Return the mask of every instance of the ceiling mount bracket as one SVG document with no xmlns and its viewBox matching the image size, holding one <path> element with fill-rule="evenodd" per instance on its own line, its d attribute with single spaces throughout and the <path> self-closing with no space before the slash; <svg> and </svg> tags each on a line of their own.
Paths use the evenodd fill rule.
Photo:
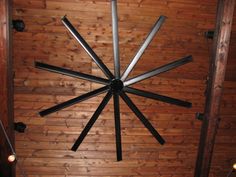
<svg viewBox="0 0 236 177">
<path fill-rule="evenodd" d="M 200 112 L 196 113 L 196 119 L 197 119 L 201 121 L 203 121 L 204 117 L 204 114 L 202 113 L 198 113 Z"/>
</svg>

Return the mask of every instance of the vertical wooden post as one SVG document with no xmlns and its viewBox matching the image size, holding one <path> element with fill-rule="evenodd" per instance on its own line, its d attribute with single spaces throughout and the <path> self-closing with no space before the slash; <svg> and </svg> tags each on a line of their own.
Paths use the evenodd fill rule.
<svg viewBox="0 0 236 177">
<path fill-rule="evenodd" d="M 219 118 L 220 104 L 222 95 L 224 78 L 225 78 L 225 73 L 227 62 L 228 54 L 230 39 L 231 30 L 233 18 L 233 14 L 235 5 L 235 0 L 218 0 L 217 19 L 213 47 L 213 53 L 210 72 L 209 79 L 209 85 L 208 89 L 203 122 L 202 127 L 199 146 L 198 155 L 196 163 L 195 172 L 195 177 L 208 177 L 210 170 L 212 157 L 217 131 L 219 124 Z"/>
<path fill-rule="evenodd" d="M 10 49 L 11 41 L 10 34 L 11 30 L 10 25 L 11 18 L 10 17 L 10 8 L 11 0 L 0 0 L 0 118 L 2 121 L 9 137 L 14 146 L 13 112 L 13 84 L 12 63 L 12 59 Z M 15 175 L 14 165 L 9 163 L 7 160 L 8 155 L 11 154 L 11 151 L 4 135 L 0 128 L 0 177 L 14 177 Z"/>
</svg>

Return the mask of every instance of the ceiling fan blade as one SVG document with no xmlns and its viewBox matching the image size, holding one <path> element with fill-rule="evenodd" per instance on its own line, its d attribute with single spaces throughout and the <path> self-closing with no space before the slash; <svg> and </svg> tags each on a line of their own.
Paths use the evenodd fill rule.
<svg viewBox="0 0 236 177">
<path fill-rule="evenodd" d="M 122 91 L 120 94 L 121 98 L 125 101 L 128 106 L 134 113 L 144 125 L 156 139 L 162 146 L 165 142 L 165 141 L 161 136 L 155 129 L 152 125 L 141 112 L 135 105 L 129 97 Z"/>
<path fill-rule="evenodd" d="M 109 80 L 94 76 L 87 74 L 86 74 L 79 72 L 70 70 L 55 66 L 39 62 L 35 62 L 35 66 L 36 68 L 52 72 L 62 74 L 68 76 L 69 76 L 86 80 L 91 81 L 102 84 L 107 85 L 111 82 Z"/>
<path fill-rule="evenodd" d="M 192 56 L 188 56 L 186 57 L 185 57 L 181 59 L 177 60 L 173 62 L 160 67 L 153 70 L 140 75 L 130 79 L 124 82 L 124 86 L 128 86 L 141 81 L 146 79 L 157 75 L 164 72 L 168 71 L 185 64 L 191 62 L 192 60 Z"/>
<path fill-rule="evenodd" d="M 167 103 L 168 103 L 184 107 L 190 108 L 192 107 L 192 103 L 185 101 L 184 101 L 177 99 L 161 95 L 150 92 L 137 89 L 129 87 L 124 87 L 124 91 L 128 93 L 134 94 L 140 96 L 147 98 L 148 98 L 160 101 Z"/>
<path fill-rule="evenodd" d="M 109 91 L 104 98 L 97 109 L 94 113 L 90 120 L 89 121 L 86 125 L 85 127 L 76 141 L 71 149 L 72 151 L 76 151 L 92 127 L 103 110 L 109 101 L 112 95 L 112 93 L 113 92 Z"/>
<path fill-rule="evenodd" d="M 67 101 L 59 104 L 57 105 L 40 112 L 39 113 L 40 116 L 43 117 L 50 114 L 58 111 L 73 105 L 88 99 L 103 93 L 108 90 L 109 90 L 109 86 L 105 86 L 101 88 L 95 90 L 82 95 Z"/>
<path fill-rule="evenodd" d="M 122 153 L 121 136 L 120 119 L 120 113 L 119 98 L 119 94 L 117 93 L 113 93 L 114 107 L 115 124 L 116 141 L 116 145 L 117 157 L 117 161 L 121 161 L 122 159 Z"/>
<path fill-rule="evenodd" d="M 117 6 L 117 2 L 116 0 L 112 0 L 111 2 L 112 10 L 112 24 L 113 40 L 113 45 L 114 59 L 114 63 L 115 77 L 116 79 L 120 79 L 120 66 L 119 49 L 119 42 L 118 27 L 118 23 Z"/>
<path fill-rule="evenodd" d="M 97 65 L 109 79 L 110 79 L 114 78 L 113 74 L 110 71 L 102 61 L 96 54 L 88 44 L 79 33 L 73 26 L 68 19 L 67 19 L 65 15 L 62 19 L 62 22 L 68 30 L 75 38 L 77 40 L 87 53 L 93 60 Z"/>
<path fill-rule="evenodd" d="M 126 69 L 121 78 L 122 81 L 125 81 L 128 76 L 143 54 L 146 49 L 161 27 L 164 22 L 166 18 L 165 16 L 160 16 L 158 20 L 156 22 L 151 31 L 148 35 L 144 42 L 134 57 L 129 65 Z"/>
</svg>

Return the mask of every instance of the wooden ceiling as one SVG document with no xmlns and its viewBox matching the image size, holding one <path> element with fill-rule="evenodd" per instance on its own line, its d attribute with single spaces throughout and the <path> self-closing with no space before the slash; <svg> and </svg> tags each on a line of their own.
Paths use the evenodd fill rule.
<svg viewBox="0 0 236 177">
<path fill-rule="evenodd" d="M 105 77 L 61 23 L 61 16 L 66 16 L 113 72 L 112 37 L 110 7 L 109 0 L 13 0 L 13 18 L 24 20 L 26 27 L 25 32 L 14 32 L 13 53 L 15 77 L 14 81 L 15 121 L 21 121 L 27 124 L 27 132 L 23 134 L 16 133 L 16 150 L 23 168 L 30 177 L 99 176 L 147 176 L 170 177 L 189 177 L 193 176 L 199 140 L 201 121 L 195 119 L 195 112 L 203 112 L 205 100 L 204 94 L 209 67 L 212 42 L 203 36 L 206 31 L 214 29 L 216 13 L 216 0 L 207 1 L 189 0 L 118 0 L 121 65 L 123 71 L 129 63 L 160 14 L 169 17 L 131 74 L 134 76 L 188 55 L 193 55 L 193 62 L 135 85 L 135 87 L 193 102 L 193 107 L 188 109 L 129 95 L 165 139 L 167 144 L 160 146 L 125 104 L 121 101 L 121 120 L 123 152 L 123 162 L 116 162 L 113 109 L 111 101 L 76 153 L 69 150 L 97 107 L 104 95 L 99 96 L 41 119 L 38 114 L 39 111 L 87 92 L 99 87 L 100 85 L 40 70 L 34 68 L 34 62 L 38 61 L 63 67 L 86 73 Z M 236 48 L 236 16 L 235 14 L 230 48 L 229 63 L 227 69 L 224 97 L 222 103 L 220 128 L 217 137 L 211 173 L 211 177 L 222 177 L 227 175 L 231 165 L 236 159 L 236 130 L 236 103 L 236 72 L 235 52 Z M 18 176 L 21 171 L 17 170 Z"/>
</svg>

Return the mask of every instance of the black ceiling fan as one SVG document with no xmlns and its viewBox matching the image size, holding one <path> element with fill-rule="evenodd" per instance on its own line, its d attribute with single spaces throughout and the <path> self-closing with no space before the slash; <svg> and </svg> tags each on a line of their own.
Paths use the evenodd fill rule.
<svg viewBox="0 0 236 177">
<path fill-rule="evenodd" d="M 121 97 L 138 118 L 156 139 L 159 143 L 163 145 L 165 141 L 148 120 L 136 106 L 126 93 L 132 94 L 180 106 L 189 108 L 193 105 L 189 102 L 165 96 L 146 91 L 130 87 L 133 84 L 168 71 L 192 61 L 192 56 L 188 56 L 152 70 L 145 73 L 129 79 L 126 79 L 135 66 L 152 40 L 163 24 L 166 18 L 165 16 L 160 16 L 156 22 L 152 29 L 127 68 L 121 76 L 120 71 L 119 43 L 118 30 L 117 0 L 111 0 L 112 18 L 113 43 L 114 59 L 114 76 L 111 72 L 77 31 L 65 16 L 62 18 L 62 22 L 69 31 L 103 72 L 106 75 L 107 79 L 63 68 L 39 62 L 35 62 L 35 67 L 41 69 L 85 80 L 102 84 L 105 86 L 87 93 L 39 112 L 40 116 L 45 116 L 78 103 L 106 92 L 107 93 L 100 104 L 83 130 L 71 149 L 71 150 L 76 151 L 88 133 L 113 95 L 114 108 L 115 130 L 116 141 L 117 161 L 122 160 L 121 132 L 120 127 L 120 109 L 119 98 Z"/>
</svg>

